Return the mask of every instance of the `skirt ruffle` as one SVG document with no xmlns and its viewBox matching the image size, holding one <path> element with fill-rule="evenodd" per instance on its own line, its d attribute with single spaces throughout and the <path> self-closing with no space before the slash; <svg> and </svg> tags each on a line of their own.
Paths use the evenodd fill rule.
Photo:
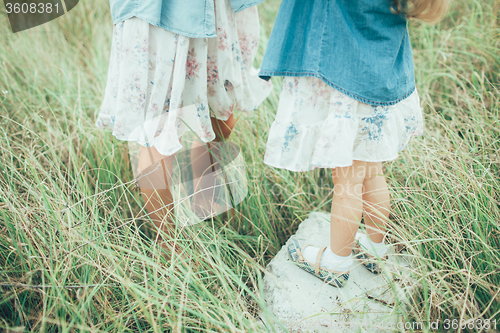
<svg viewBox="0 0 500 333">
<path fill-rule="evenodd" d="M 110 129 L 116 138 L 127 141 L 135 141 L 145 147 L 154 147 L 163 155 L 171 155 L 183 148 L 180 139 L 185 132 L 192 131 L 202 140 L 206 142 L 212 141 L 215 137 L 210 117 L 227 120 L 235 108 L 244 111 L 254 111 L 270 93 L 272 85 L 258 77 L 258 70 L 252 66 L 258 49 L 260 32 L 257 8 L 254 6 L 237 13 L 233 13 L 229 0 L 216 0 L 216 16 L 217 38 L 189 38 L 152 25 L 135 17 L 114 25 L 108 76 L 104 99 L 96 121 L 96 127 Z"/>
<path fill-rule="evenodd" d="M 313 77 L 284 77 L 276 118 L 270 130 L 264 162 L 271 166 L 296 171 L 308 171 L 317 168 L 331 168 L 352 166 L 354 160 L 370 162 L 381 162 L 397 159 L 399 151 L 405 148 L 412 136 L 423 134 L 424 123 L 418 94 L 415 90 L 409 97 L 392 106 L 372 106 L 356 101 L 324 83 L 321 79 Z"/>
</svg>

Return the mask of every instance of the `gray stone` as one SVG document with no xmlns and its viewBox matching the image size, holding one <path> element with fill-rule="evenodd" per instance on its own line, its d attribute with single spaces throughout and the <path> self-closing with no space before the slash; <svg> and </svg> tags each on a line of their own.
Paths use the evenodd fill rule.
<svg viewBox="0 0 500 333">
<path fill-rule="evenodd" d="M 287 246 L 292 239 L 297 239 L 301 245 L 309 244 L 329 246 L 330 215 L 326 213 L 311 213 L 308 219 L 302 222 L 296 234 L 291 237 L 268 266 L 264 281 L 264 295 L 268 309 L 285 328 L 292 332 L 392 332 L 405 322 L 402 316 L 410 289 L 416 284 L 410 277 L 411 265 L 407 255 L 401 254 L 395 255 L 391 248 L 390 257 L 382 274 L 378 275 L 369 272 L 359 261 L 355 260 L 350 270 L 350 277 L 346 287 L 338 288 L 326 284 L 319 279 L 297 267 L 288 254 Z M 273 325 L 279 331 L 283 331 L 278 324 Z M 267 318 L 264 313 L 261 318 Z"/>
</svg>

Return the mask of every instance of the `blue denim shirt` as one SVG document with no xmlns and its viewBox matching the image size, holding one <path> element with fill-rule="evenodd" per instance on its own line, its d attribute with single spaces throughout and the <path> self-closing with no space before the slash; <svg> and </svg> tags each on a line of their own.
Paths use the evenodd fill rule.
<svg viewBox="0 0 500 333">
<path fill-rule="evenodd" d="M 214 0 L 110 0 L 111 13 L 114 25 L 115 24 L 133 17 L 137 17 L 155 26 L 158 26 L 178 34 L 193 38 L 197 38 L 216 37 L 215 24 Z M 264 0 L 231 0 L 231 5 L 234 11 L 237 12 L 261 2 Z"/>
<path fill-rule="evenodd" d="M 391 1 L 387 0 L 283 0 L 268 44 L 259 75 L 266 80 L 271 76 L 314 76 L 322 78 L 329 85 L 349 96 L 367 104 L 376 105 L 392 105 L 409 96 L 415 89 L 414 67 L 406 17 L 392 13 L 390 9 Z"/>
</svg>

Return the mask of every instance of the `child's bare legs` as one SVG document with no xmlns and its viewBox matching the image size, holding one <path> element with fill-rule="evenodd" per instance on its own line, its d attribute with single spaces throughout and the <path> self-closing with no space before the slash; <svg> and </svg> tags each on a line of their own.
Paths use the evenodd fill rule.
<svg viewBox="0 0 500 333">
<path fill-rule="evenodd" d="M 198 179 L 198 182 L 194 184 L 195 188 L 195 192 L 201 189 L 208 189 L 215 184 L 208 183 L 212 181 L 211 177 L 199 178 L 202 176 L 211 173 L 219 168 L 216 157 L 209 153 L 210 143 L 205 143 L 198 140 L 192 143 L 191 160 L 194 179 Z M 236 122 L 232 114 L 226 121 L 218 120 L 214 118 L 211 118 L 212 124 L 216 137 L 213 141 L 217 142 L 222 142 L 228 139 L 234 127 Z M 194 196 L 193 200 L 196 207 L 204 211 L 198 213 L 208 216 L 212 213 L 204 210 L 211 208 L 205 206 L 213 201 L 214 190 L 205 190 L 201 193 Z"/>
<path fill-rule="evenodd" d="M 139 181 L 142 195 L 145 201 L 145 206 L 151 218 L 158 230 L 161 230 L 169 239 L 161 239 L 159 232 L 157 239 L 162 247 L 168 250 L 174 248 L 179 253 L 179 248 L 175 246 L 175 225 L 173 222 L 173 199 L 169 187 L 169 179 L 172 173 L 174 156 L 166 156 L 162 155 L 153 147 L 142 147 L 140 152 L 138 170 L 140 172 L 146 170 L 145 173 L 149 175 Z M 216 137 L 215 141 L 219 142 L 227 139 L 230 135 L 235 125 L 235 120 L 232 114 L 227 121 L 223 121 L 211 118 Z M 213 158 L 200 158 L 199 153 L 202 155 L 208 153 L 208 149 L 200 148 L 197 152 L 197 156 L 192 156 L 199 162 L 193 161 L 193 177 L 199 177 L 205 172 L 210 171 Z M 150 173 L 149 167 L 158 162 L 160 164 L 154 172 Z M 193 149 L 197 146 L 205 146 L 200 142 L 194 142 Z M 210 147 L 209 142 L 206 146 Z"/>
<path fill-rule="evenodd" d="M 358 161 L 354 161 L 352 166 L 334 169 L 332 174 L 334 185 L 334 193 L 332 201 L 331 218 L 330 245 L 322 254 L 320 260 L 320 267 L 332 270 L 339 273 L 348 271 L 352 261 L 352 247 L 362 214 L 363 208 L 362 196 L 363 190 L 363 183 L 366 171 L 366 162 Z M 307 246 L 303 251 L 303 255 L 306 260 L 313 263 L 317 260 L 320 248 L 313 246 Z"/>
<path fill-rule="evenodd" d="M 332 201 L 331 216 L 330 245 L 323 253 L 320 259 L 320 266 L 338 272 L 348 271 L 353 258 L 351 254 L 353 245 L 363 212 L 365 210 L 365 221 L 369 237 L 363 236 L 359 241 L 369 252 L 382 256 L 388 248 L 383 241 L 385 236 L 386 224 L 389 213 L 389 194 L 382 170 L 382 164 L 359 161 L 353 161 L 353 165 L 348 167 L 339 167 L 334 169 L 332 175 L 334 186 L 334 193 Z M 315 262 L 320 249 L 311 245 L 302 250 L 305 259 L 311 262 Z"/>
<path fill-rule="evenodd" d="M 337 168 L 333 170 L 334 195 L 332 201 L 330 243 L 332 252 L 339 256 L 345 257 L 351 255 L 352 247 L 356 233 L 359 227 L 363 209 L 363 199 L 362 195 L 367 163 L 362 161 L 353 161 L 353 165 L 348 167 Z"/>
<path fill-rule="evenodd" d="M 382 162 L 373 163 L 371 162 L 366 164 L 367 170 L 363 184 L 364 190 L 363 194 L 364 210 L 364 221 L 370 240 L 375 243 L 381 243 L 384 239 L 386 232 L 386 223 L 387 223 L 390 211 L 390 197 L 389 192 L 385 178 L 383 174 L 382 166 Z"/>
<path fill-rule="evenodd" d="M 142 147 L 140 152 L 138 168 L 140 172 L 144 171 L 144 175 L 139 181 L 142 195 L 145 201 L 145 205 L 150 217 L 158 230 L 167 235 L 168 239 L 164 239 L 160 236 L 160 232 L 158 233 L 157 240 L 162 247 L 170 251 L 174 246 L 178 253 L 179 249 L 174 245 L 175 233 L 175 226 L 172 219 L 173 207 L 172 203 L 173 201 L 169 187 L 168 180 L 172 172 L 173 160 L 173 156 L 163 156 L 153 147 Z M 149 167 L 158 162 L 160 162 L 150 169 Z M 156 171 L 151 171 L 154 167 Z"/>
</svg>

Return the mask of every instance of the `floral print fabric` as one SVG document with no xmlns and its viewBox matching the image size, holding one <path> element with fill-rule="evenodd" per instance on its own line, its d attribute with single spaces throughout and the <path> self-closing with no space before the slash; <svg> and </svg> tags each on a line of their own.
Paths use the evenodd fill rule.
<svg viewBox="0 0 500 333">
<path fill-rule="evenodd" d="M 390 161 L 398 158 L 398 152 L 404 149 L 413 135 L 423 135 L 423 120 L 418 93 L 414 92 L 407 98 L 391 106 L 374 106 L 362 103 L 342 93 L 315 77 L 284 77 L 276 117 L 270 130 L 264 162 L 268 165 L 293 171 L 305 171 L 322 168 L 346 167 L 352 165 L 353 160 L 372 162 Z"/>
<path fill-rule="evenodd" d="M 257 52 L 260 32 L 257 8 L 253 6 L 234 14 L 229 0 L 215 0 L 217 38 L 189 38 L 152 25 L 136 17 L 114 25 L 108 76 L 104 99 L 96 121 L 96 127 L 111 129 L 114 136 L 120 140 L 135 141 L 146 147 L 154 146 L 163 155 L 171 155 L 182 148 L 180 138 L 186 131 L 192 131 L 205 142 L 212 141 L 215 137 L 210 118 L 227 120 L 235 108 L 244 111 L 254 111 L 268 95 L 272 88 L 271 83 L 261 80 L 258 76 L 258 70 L 253 67 L 253 61 Z"/>
</svg>

